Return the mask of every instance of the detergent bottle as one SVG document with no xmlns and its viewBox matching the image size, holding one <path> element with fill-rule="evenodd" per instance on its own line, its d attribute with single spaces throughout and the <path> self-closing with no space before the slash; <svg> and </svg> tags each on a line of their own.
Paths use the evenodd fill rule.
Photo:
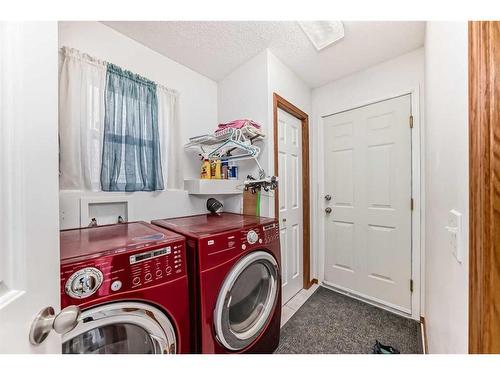
<svg viewBox="0 0 500 375">
<path fill-rule="evenodd" d="M 219 159 L 218 158 L 215 162 L 215 169 L 214 178 L 217 179 L 221 179 L 222 177 L 222 173 L 221 160 Z"/>
<path fill-rule="evenodd" d="M 201 171 L 200 178 L 203 179 L 211 179 L 211 166 L 209 161 L 208 158 L 203 158 L 203 162 L 201 167 Z"/>
</svg>

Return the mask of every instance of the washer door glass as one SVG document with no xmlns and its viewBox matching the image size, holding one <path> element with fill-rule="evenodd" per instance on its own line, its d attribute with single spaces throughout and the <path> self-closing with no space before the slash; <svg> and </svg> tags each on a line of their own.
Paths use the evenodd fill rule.
<svg viewBox="0 0 500 375">
<path fill-rule="evenodd" d="M 167 316 L 155 307 L 143 303 L 127 302 L 118 302 L 93 308 L 83 312 L 79 323 L 76 328 L 63 336 L 62 353 L 67 354 L 164 354 L 176 352 L 176 338 L 174 328 Z"/>
<path fill-rule="evenodd" d="M 87 331 L 63 343 L 63 353 L 98 354 L 155 354 L 155 349 L 154 342 L 147 331 L 136 325 L 130 324 L 116 323 L 116 324 L 99 327 Z"/>
<path fill-rule="evenodd" d="M 276 260 L 267 252 L 259 251 L 247 255 L 236 264 L 226 278 L 221 289 L 218 299 L 215 312 L 215 325 L 217 337 L 226 348 L 235 351 L 243 349 L 252 343 L 266 327 L 271 317 L 278 298 L 278 266 Z"/>
</svg>

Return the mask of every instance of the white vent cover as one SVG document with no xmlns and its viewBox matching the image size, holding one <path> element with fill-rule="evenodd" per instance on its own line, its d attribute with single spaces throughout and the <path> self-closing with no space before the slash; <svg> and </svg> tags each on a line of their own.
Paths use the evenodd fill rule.
<svg viewBox="0 0 500 375">
<path fill-rule="evenodd" d="M 343 25 L 341 21 L 298 21 L 299 25 L 308 37 L 317 50 L 319 51 L 344 37 L 344 29 Z"/>
</svg>

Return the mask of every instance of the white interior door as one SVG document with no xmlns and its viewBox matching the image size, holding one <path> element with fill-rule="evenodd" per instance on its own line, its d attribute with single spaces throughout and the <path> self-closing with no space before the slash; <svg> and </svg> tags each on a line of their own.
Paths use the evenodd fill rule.
<svg viewBox="0 0 500 375">
<path fill-rule="evenodd" d="M 51 305 L 57 313 L 60 307 L 59 280 L 58 170 L 57 89 L 58 85 L 57 66 L 57 22 L 27 23 L 10 23 L 0 22 L 0 220 L 0 353 L 59 353 L 61 349 L 61 337 L 52 332 L 42 344 L 35 346 L 29 343 L 30 327 L 37 314 L 44 308 Z"/>
<path fill-rule="evenodd" d="M 411 131 L 409 123 L 411 107 L 410 94 L 326 117 L 324 121 L 325 179 L 325 282 L 339 288 L 408 313 L 411 313 L 411 293 L 410 289 L 411 269 Z"/>
<path fill-rule="evenodd" d="M 279 194 L 279 213 L 282 266 L 282 303 L 284 304 L 302 289 L 303 283 L 303 217 L 302 194 L 302 136 L 301 131 L 302 121 L 278 108 L 278 158 Z"/>
</svg>

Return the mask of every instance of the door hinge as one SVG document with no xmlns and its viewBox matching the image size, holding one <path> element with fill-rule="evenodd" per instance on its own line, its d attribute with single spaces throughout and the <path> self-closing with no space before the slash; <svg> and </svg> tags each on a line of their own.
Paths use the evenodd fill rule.
<svg viewBox="0 0 500 375">
<path fill-rule="evenodd" d="M 410 203 L 410 207 L 413 212 L 414 206 L 414 202 L 413 198 L 411 198 Z"/>
<path fill-rule="evenodd" d="M 410 292 L 413 292 L 414 288 L 413 290 L 413 279 L 410 279 Z"/>
<path fill-rule="evenodd" d="M 409 121 L 410 128 L 413 128 L 413 116 L 411 115 L 410 114 Z"/>
</svg>

